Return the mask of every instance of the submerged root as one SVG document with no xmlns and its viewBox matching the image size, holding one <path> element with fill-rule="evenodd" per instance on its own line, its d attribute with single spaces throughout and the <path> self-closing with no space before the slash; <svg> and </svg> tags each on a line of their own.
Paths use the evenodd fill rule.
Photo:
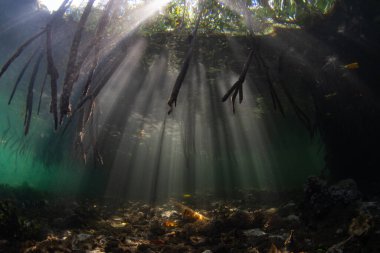
<svg viewBox="0 0 380 253">
<path fill-rule="evenodd" d="M 184 60 L 182 64 L 180 72 L 177 77 L 176 81 L 174 85 L 169 99 L 167 103 L 168 104 L 170 108 L 167 114 L 171 114 L 173 110 L 173 106 L 176 106 L 177 100 L 177 98 L 183 82 L 185 78 L 192 58 L 198 30 L 202 17 L 202 13 L 204 9 L 204 5 L 203 5 L 198 15 L 198 16 L 195 27 L 191 35 L 189 36 L 190 40 L 190 46 L 188 50 Z"/>
<path fill-rule="evenodd" d="M 245 80 L 248 70 L 254 54 L 254 50 L 251 50 L 247 59 L 245 63 L 242 71 L 238 80 L 226 93 L 222 98 L 222 102 L 225 102 L 232 93 L 232 101 L 233 113 L 235 113 L 235 101 L 238 94 L 239 94 L 239 102 L 240 104 L 243 100 L 243 84 Z"/>
</svg>

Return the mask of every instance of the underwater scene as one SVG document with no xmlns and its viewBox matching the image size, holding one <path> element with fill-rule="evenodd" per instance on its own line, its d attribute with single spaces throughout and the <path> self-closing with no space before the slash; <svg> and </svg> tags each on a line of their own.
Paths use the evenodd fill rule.
<svg viewBox="0 0 380 253">
<path fill-rule="evenodd" d="M 380 252 L 380 2 L 375 0 L 31 0 L 0 0 L 0 252 L 9 253 L 55 252 L 228 253 L 363 253 Z"/>
</svg>

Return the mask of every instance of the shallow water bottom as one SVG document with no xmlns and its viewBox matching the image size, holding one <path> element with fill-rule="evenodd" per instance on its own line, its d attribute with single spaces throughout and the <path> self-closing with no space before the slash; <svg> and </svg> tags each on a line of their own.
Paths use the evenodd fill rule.
<svg viewBox="0 0 380 253">
<path fill-rule="evenodd" d="M 380 246 L 380 206 L 375 198 L 365 201 L 347 193 L 353 190 L 345 191 L 346 184 L 335 192 L 330 191 L 329 195 L 324 195 L 323 191 L 317 190 L 313 193 L 296 191 L 291 192 L 241 191 L 240 198 L 222 200 L 212 196 L 185 195 L 161 203 L 151 204 L 142 202 L 111 199 L 83 199 L 52 196 L 23 187 L 19 188 L 2 187 L 0 207 L 0 252 L 162 252 L 320 252 L 379 252 Z M 336 192 L 340 192 L 345 198 L 346 203 L 336 199 Z M 333 195 L 336 201 L 331 201 Z"/>
</svg>

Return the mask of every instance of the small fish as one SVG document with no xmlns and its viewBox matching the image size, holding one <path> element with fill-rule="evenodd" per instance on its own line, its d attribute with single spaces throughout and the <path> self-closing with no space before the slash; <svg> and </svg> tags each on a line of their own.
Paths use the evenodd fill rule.
<svg viewBox="0 0 380 253">
<path fill-rule="evenodd" d="M 191 198 L 193 196 L 190 194 L 183 194 L 183 197 L 186 198 Z"/>
<path fill-rule="evenodd" d="M 347 69 L 348 70 L 354 70 L 359 68 L 359 64 L 358 62 L 354 62 L 343 66 L 343 68 Z"/>
</svg>

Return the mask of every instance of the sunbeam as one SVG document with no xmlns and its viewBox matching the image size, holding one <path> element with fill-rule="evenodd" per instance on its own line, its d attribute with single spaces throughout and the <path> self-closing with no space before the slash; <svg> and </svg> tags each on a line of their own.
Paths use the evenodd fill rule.
<svg viewBox="0 0 380 253">
<path fill-rule="evenodd" d="M 378 252 L 380 224 L 379 184 L 380 122 L 379 88 L 380 2 L 375 0 L 301 0 L 295 1 L 267 0 L 0 0 L 0 252 L 294 252 Z"/>
</svg>

